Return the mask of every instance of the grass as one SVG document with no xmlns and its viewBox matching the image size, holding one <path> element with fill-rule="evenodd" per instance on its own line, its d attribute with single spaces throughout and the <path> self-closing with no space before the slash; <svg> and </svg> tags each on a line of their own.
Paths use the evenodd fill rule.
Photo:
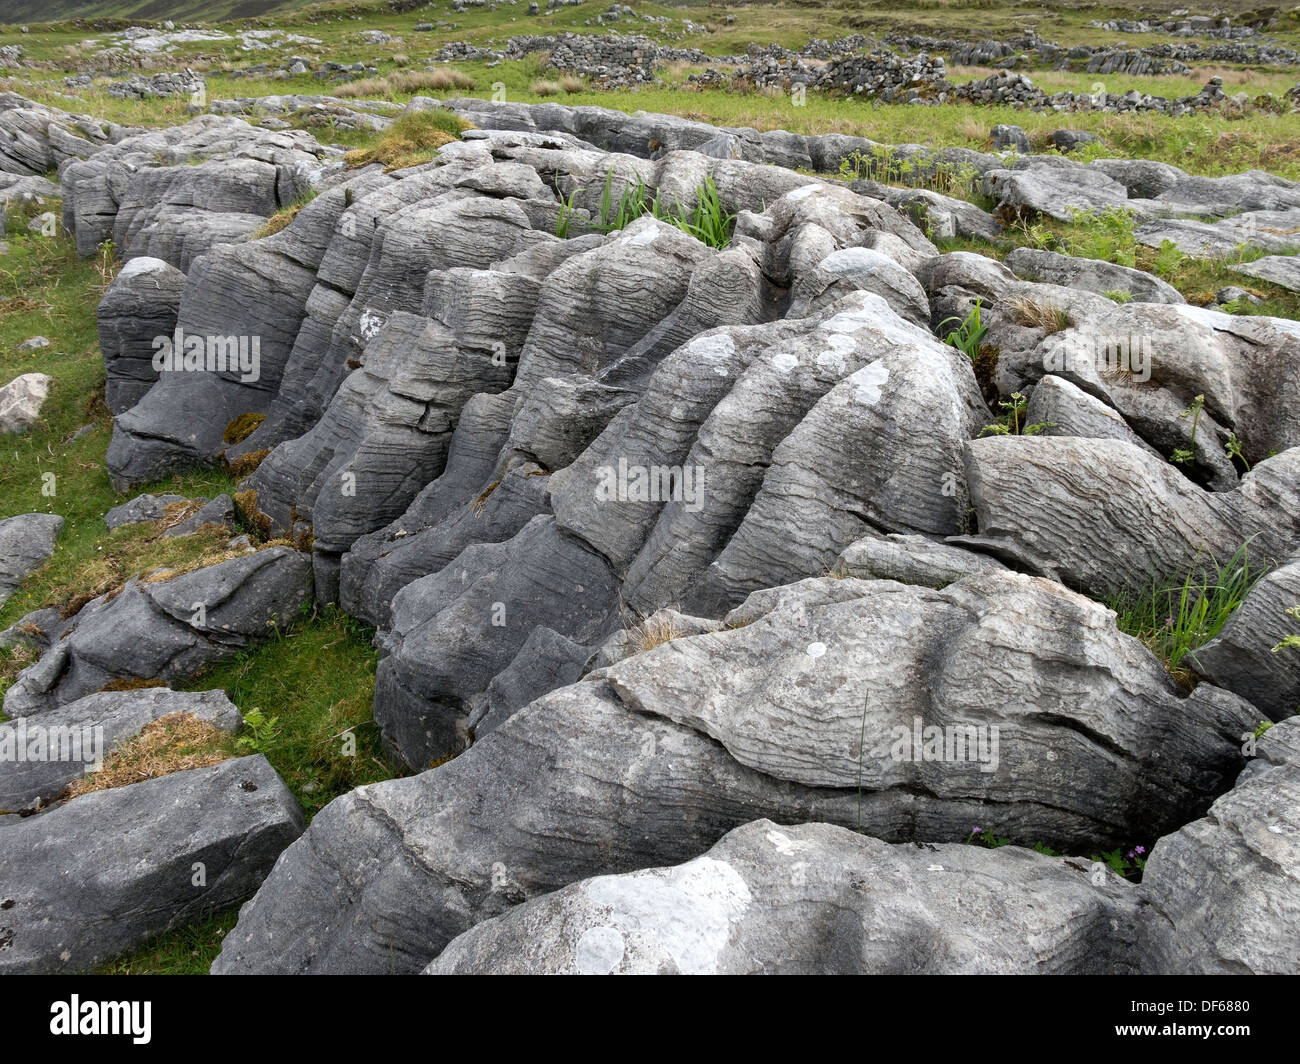
<svg viewBox="0 0 1300 1064">
<path fill-rule="evenodd" d="M 982 341 L 988 330 L 988 326 L 982 320 L 982 312 L 981 301 L 977 299 L 974 306 L 964 319 L 950 317 L 941 322 L 938 329 L 941 333 L 949 324 L 955 326 L 943 336 L 944 342 L 963 352 L 974 362 L 977 358 L 981 349 Z"/>
<path fill-rule="evenodd" d="M 1144 642 L 1160 659 L 1174 679 L 1187 689 L 1195 685 L 1195 672 L 1185 662 L 1195 665 L 1195 650 L 1213 639 L 1265 572 L 1250 563 L 1247 544 L 1221 565 L 1212 562 L 1194 567 L 1189 573 L 1177 578 L 1153 581 L 1145 590 L 1137 593 L 1119 593 L 1108 598 L 1106 604 L 1116 612 L 1118 629 Z"/>
<path fill-rule="evenodd" d="M 79 259 L 69 236 L 41 237 L 26 232 L 24 214 L 11 211 L 6 239 L 11 250 L 0 258 L 0 383 L 32 371 L 52 376 L 49 396 L 33 429 L 0 441 L 0 517 L 32 512 L 59 513 L 66 522 L 52 558 L 0 608 L 0 629 L 9 626 L 26 613 L 46 605 L 68 606 L 74 596 L 106 591 L 155 564 L 177 565 L 215 550 L 217 540 L 208 534 L 162 540 L 150 525 L 108 532 L 102 520 L 107 510 L 129 498 L 110 487 L 103 458 L 111 435 L 111 415 L 102 402 L 104 372 L 95 323 L 95 310 L 106 279 L 100 261 Z M 235 486 L 226 473 L 212 468 L 177 477 L 141 489 L 209 498 Z M 17 344 L 34 335 L 45 335 L 51 346 L 29 352 L 16 352 Z M 5 685 L 5 664 L 0 653 L 0 691 Z"/>
<path fill-rule="evenodd" d="M 669 642 L 681 636 L 683 632 L 677 629 L 670 618 L 656 614 L 644 620 L 628 631 L 627 636 L 630 653 L 639 654 Z"/>
<path fill-rule="evenodd" d="M 236 749 L 234 737 L 193 714 L 176 711 L 146 724 L 139 734 L 117 744 L 106 756 L 101 770 L 83 777 L 71 784 L 66 791 L 67 798 L 129 785 L 175 773 L 217 764 L 234 756 Z"/>
<path fill-rule="evenodd" d="M 310 817 L 335 797 L 365 783 L 393 778 L 394 770 L 383 757 L 378 727 L 371 718 L 377 653 L 370 644 L 373 632 L 334 607 L 307 612 L 297 627 L 208 670 L 179 687 L 189 690 L 223 689 L 249 718 L 256 709 L 264 722 L 274 716 L 275 726 L 250 729 L 243 751 L 264 753 Z"/>
<path fill-rule="evenodd" d="M 1040 329 L 1049 335 L 1062 331 L 1070 327 L 1071 323 L 1068 311 L 1050 304 L 1025 297 L 1017 297 L 1008 301 L 1008 308 L 1016 324 L 1026 327 Z"/>
<path fill-rule="evenodd" d="M 473 78 L 455 69 L 446 67 L 433 71 L 404 71 L 383 77 L 362 79 L 337 87 L 333 95 L 347 98 L 366 97 L 386 97 L 417 94 L 425 91 L 446 92 L 453 90 L 473 90 L 476 84 Z"/>
<path fill-rule="evenodd" d="M 311 190 L 292 204 L 281 209 L 270 217 L 252 233 L 251 239 L 259 239 L 273 235 L 285 229 L 297 216 L 303 208 L 315 198 L 316 190 Z"/>
<path fill-rule="evenodd" d="M 450 111 L 440 110 L 406 112 L 384 130 L 372 146 L 353 150 L 345 155 L 345 160 L 350 167 L 359 167 L 375 163 L 384 163 L 385 172 L 432 161 L 433 151 L 455 140 L 472 124 Z"/>
<path fill-rule="evenodd" d="M 672 225 L 713 248 L 720 249 L 729 245 L 736 215 L 725 213 L 712 178 L 707 176 L 696 190 L 696 206 L 690 210 L 679 204 L 666 206 L 657 193 L 650 199 L 648 187 L 639 175 L 634 182 L 626 184 L 616 200 L 613 195 L 613 169 L 607 172 L 598 215 L 595 219 L 577 218 L 572 195 L 562 203 L 556 226 L 556 235 L 567 238 L 571 233 L 574 221 L 578 220 L 583 231 L 609 233 L 625 228 L 641 217 L 651 215 Z"/>
<path fill-rule="evenodd" d="M 234 927 L 238 914 L 238 906 L 197 924 L 160 935 L 139 949 L 116 959 L 100 968 L 97 974 L 106 975 L 206 975 L 221 947 L 224 935 Z"/>
</svg>

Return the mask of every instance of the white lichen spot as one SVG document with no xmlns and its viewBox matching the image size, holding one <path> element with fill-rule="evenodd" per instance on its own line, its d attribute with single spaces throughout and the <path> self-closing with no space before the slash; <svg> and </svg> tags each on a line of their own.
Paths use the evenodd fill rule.
<svg viewBox="0 0 1300 1064">
<path fill-rule="evenodd" d="M 778 371 L 783 373 L 788 372 L 797 367 L 799 361 L 797 356 L 789 352 L 780 352 L 772 358 L 771 363 L 772 367 Z"/>
<path fill-rule="evenodd" d="M 816 641 L 809 644 L 806 649 L 806 653 L 811 657 L 815 659 L 824 656 L 827 651 L 827 646 L 822 642 Z"/>
<path fill-rule="evenodd" d="M 876 361 L 862 368 L 848 378 L 854 385 L 856 402 L 872 407 L 880 400 L 883 386 L 889 379 L 889 370 L 882 362 Z"/>
<path fill-rule="evenodd" d="M 588 882 L 585 892 L 592 905 L 609 908 L 608 924 L 636 930 L 638 938 L 671 957 L 681 974 L 716 974 L 721 954 L 729 941 L 731 925 L 748 907 L 753 898 L 742 876 L 727 863 L 704 855 L 678 867 L 628 875 L 599 877 Z"/>
<path fill-rule="evenodd" d="M 660 234 L 659 230 L 653 226 L 646 226 L 639 231 L 625 237 L 621 242 L 630 246 L 648 246 L 653 244 L 658 238 Z"/>
<path fill-rule="evenodd" d="M 621 963 L 625 953 L 625 945 L 622 933 L 616 928 L 605 926 L 594 926 L 585 931 L 575 946 L 574 965 L 579 974 L 590 975 L 608 975 Z"/>
</svg>

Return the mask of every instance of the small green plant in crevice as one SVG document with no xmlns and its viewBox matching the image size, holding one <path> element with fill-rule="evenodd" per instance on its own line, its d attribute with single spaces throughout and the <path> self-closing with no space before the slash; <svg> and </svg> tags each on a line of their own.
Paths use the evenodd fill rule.
<svg viewBox="0 0 1300 1064">
<path fill-rule="evenodd" d="M 1023 393 L 1013 392 L 1008 399 L 997 403 L 1002 412 L 998 422 L 985 426 L 981 431 L 980 436 L 999 435 L 1017 435 L 1030 436 L 1039 434 L 1053 426 L 1052 422 L 1038 422 L 1024 425 L 1023 420 L 1027 407 L 1027 398 Z"/>
<path fill-rule="evenodd" d="M 1124 290 L 1115 289 L 1113 290 L 1108 290 L 1103 293 L 1106 297 L 1119 304 L 1127 304 L 1133 300 L 1133 296 L 1131 292 Z"/>
<path fill-rule="evenodd" d="M 562 239 L 567 239 L 570 234 L 570 229 L 575 210 L 574 205 L 574 199 L 577 195 L 576 190 L 566 198 L 561 198 L 561 205 L 556 226 L 556 236 Z"/>
<path fill-rule="evenodd" d="M 975 827 L 965 841 L 969 844 L 977 845 L 989 848 L 998 848 L 1011 844 L 1011 838 L 997 835 L 980 827 Z"/>
<path fill-rule="evenodd" d="M 669 219 L 675 226 L 710 247 L 717 249 L 725 248 L 730 241 L 736 214 L 725 214 L 712 177 L 707 176 L 697 191 L 695 210 L 689 213 L 681 209 Z"/>
<path fill-rule="evenodd" d="M 640 176 L 626 184 L 616 200 L 613 193 L 613 168 L 607 172 L 597 219 L 585 221 L 585 231 L 607 233 L 623 229 L 647 214 L 672 225 L 705 244 L 718 249 L 726 247 L 737 215 L 724 213 L 716 187 L 711 177 L 706 176 L 696 192 L 696 205 L 690 212 L 679 204 L 669 207 L 661 199 L 657 190 L 651 198 L 649 188 Z M 566 239 L 573 230 L 577 208 L 573 205 L 576 191 L 561 200 L 561 207 L 556 226 L 556 235 Z"/>
<path fill-rule="evenodd" d="M 1251 465 L 1244 455 L 1242 443 L 1238 437 L 1234 434 L 1230 434 L 1228 440 L 1225 445 L 1225 452 L 1230 459 L 1235 459 L 1241 462 L 1245 468 L 1246 473 L 1250 471 Z"/>
<path fill-rule="evenodd" d="M 1183 412 L 1178 416 L 1181 418 L 1192 417 L 1192 430 L 1188 448 L 1177 448 L 1171 453 L 1170 461 L 1176 464 L 1189 464 L 1195 461 L 1195 443 L 1199 422 L 1199 418 L 1205 404 L 1204 395 L 1197 395 Z"/>
<path fill-rule="evenodd" d="M 1182 577 L 1153 582 L 1143 592 L 1114 594 L 1107 599 L 1106 605 L 1116 612 L 1117 628 L 1142 641 L 1162 662 L 1175 680 L 1190 688 L 1195 682 L 1195 676 L 1184 662 L 1186 658 L 1195 663 L 1195 650 L 1216 636 L 1224 624 L 1265 572 L 1250 563 L 1247 542 L 1222 565 L 1211 562 L 1194 566 L 1190 572 Z"/>
<path fill-rule="evenodd" d="M 966 354 L 973 362 L 977 359 L 983 339 L 988 331 L 988 326 L 982 320 L 982 302 L 977 298 L 973 307 L 964 319 L 952 316 L 943 320 L 938 326 L 940 331 L 950 324 L 956 323 L 956 327 L 943 336 L 943 341 Z"/>
<path fill-rule="evenodd" d="M 1090 860 L 1106 864 L 1114 873 L 1122 878 L 1139 882 L 1147 861 L 1147 849 L 1141 845 L 1136 845 L 1126 851 L 1123 847 L 1091 856 Z"/>
<path fill-rule="evenodd" d="M 1089 853 L 1086 859 L 1094 864 L 1104 864 L 1120 877 L 1135 882 L 1140 880 L 1146 864 L 1148 850 L 1144 845 L 1138 844 L 1128 848 L 1121 847 L 1108 851 Z M 1015 844 L 1011 839 L 978 827 L 973 829 L 965 841 L 969 844 L 993 849 Z M 1067 856 L 1061 852 L 1039 841 L 1028 848 L 1044 856 L 1055 858 Z"/>
<path fill-rule="evenodd" d="M 1276 653 L 1284 649 L 1300 649 L 1300 634 L 1288 634 L 1271 650 Z M 1300 621 L 1300 604 L 1285 611 L 1285 614 Z"/>
</svg>

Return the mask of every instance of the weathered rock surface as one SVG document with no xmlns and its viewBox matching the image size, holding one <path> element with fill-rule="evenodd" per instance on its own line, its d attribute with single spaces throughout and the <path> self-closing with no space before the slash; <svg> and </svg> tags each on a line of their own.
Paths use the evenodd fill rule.
<svg viewBox="0 0 1300 1064">
<path fill-rule="evenodd" d="M 1250 262 L 1236 264 L 1231 267 L 1235 272 L 1270 282 L 1293 291 L 1300 291 L 1300 263 L 1292 256 L 1266 256 Z"/>
<path fill-rule="evenodd" d="M 30 428 L 38 419 L 48 393 L 51 377 L 44 373 L 32 372 L 18 376 L 0 388 L 0 435 L 22 432 Z"/>
<path fill-rule="evenodd" d="M 1179 974 L 1290 974 L 1300 965 L 1300 885 L 1295 872 L 1300 859 L 1300 747 L 1297 743 L 1300 717 L 1276 725 L 1259 740 L 1259 757 L 1234 788 L 1217 800 L 1203 819 L 1194 821 L 1156 843 L 1145 869 L 1141 890 L 1150 912 L 1143 952 L 1148 971 Z"/>
<path fill-rule="evenodd" d="M 1198 671 L 1218 686 L 1231 690 L 1249 700 L 1275 721 L 1300 712 L 1300 649 L 1283 648 L 1275 650 L 1286 636 L 1300 632 L 1300 619 L 1286 613 L 1300 606 L 1300 559 L 1293 559 L 1269 572 L 1254 586 L 1214 639 L 1192 652 L 1190 661 Z"/>
<path fill-rule="evenodd" d="M 56 541 L 64 525 L 64 518 L 53 514 L 33 513 L 0 520 L 0 606 L 6 601 L 26 576 L 45 562 L 54 551 Z"/>
<path fill-rule="evenodd" d="M 1171 285 L 1142 271 L 1094 259 L 1082 259 L 1047 251 L 1021 247 L 1008 254 L 1004 262 L 1021 279 L 1064 286 L 1077 286 L 1106 296 L 1113 292 L 1128 293 L 1135 301 L 1149 303 L 1186 303 L 1185 298 Z"/>
<path fill-rule="evenodd" d="M 242 716 L 221 690 L 185 694 L 162 687 L 128 691 L 94 693 L 67 705 L 0 725 L 0 750 L 7 739 L 13 744 L 8 756 L 0 758 L 0 810 L 7 812 L 48 804 L 85 773 L 97 771 L 117 743 L 137 735 L 146 724 L 172 713 L 184 713 L 209 722 L 221 730 L 234 731 L 242 724 Z"/>
<path fill-rule="evenodd" d="M 141 256 L 128 261 L 111 283 L 99 305 L 97 313 L 99 337 L 106 370 L 105 402 L 115 415 L 126 411 L 142 398 L 158 378 L 159 372 L 154 367 L 154 357 L 160 350 L 157 339 L 173 339 L 185 280 L 184 273 L 160 259 Z"/>
<path fill-rule="evenodd" d="M 732 831 L 703 855 L 681 865 L 586 880 L 524 904 L 457 937 L 424 972 L 428 974 L 512 973 L 521 974 L 1126 974 L 1135 970 L 1134 941 L 1139 911 L 1134 889 L 1112 875 L 1093 886 L 1086 861 L 1052 858 L 1010 846 L 993 850 L 963 845 L 893 846 L 826 823 L 786 827 L 761 819 Z"/>
<path fill-rule="evenodd" d="M 0 828 L 0 972 L 38 974 L 86 972 L 154 935 L 200 921 L 253 894 L 283 849 L 301 833 L 304 823 L 299 806 L 265 758 L 257 754 L 120 788 L 89 793 L 43 813 Z"/>
<path fill-rule="evenodd" d="M 4 710 L 11 717 L 39 712 L 84 697 L 115 679 L 160 678 L 168 682 L 191 675 L 204 664 L 228 657 L 271 634 L 271 624 L 289 625 L 303 603 L 311 599 L 311 561 L 304 553 L 279 545 L 164 580 L 131 580 L 118 592 L 96 598 L 68 620 L 66 630 L 36 663 L 23 670 L 5 695 Z"/>
<path fill-rule="evenodd" d="M 593 874 L 610 874 L 698 855 L 730 829 L 761 816 L 787 823 L 813 819 L 854 826 L 887 841 L 966 839 L 973 824 L 1067 848 L 1178 825 L 1226 784 L 1243 764 L 1238 737 L 1256 715 L 1252 706 L 1207 684 L 1184 696 L 1140 643 L 1117 633 L 1106 609 L 1042 580 L 996 573 L 971 577 L 940 592 L 888 582 L 822 579 L 758 593 L 726 618 L 729 630 L 674 639 L 531 703 L 454 761 L 417 777 L 360 788 L 322 810 L 305 838 L 289 851 L 227 939 L 214 971 L 408 971 L 425 966 L 455 935 L 519 902 Z M 898 758 L 918 721 L 1000 726 L 998 766 Z"/>
<path fill-rule="evenodd" d="M 972 441 L 967 445 L 966 472 L 979 532 L 949 541 L 984 550 L 1020 568 L 1050 576 L 1099 598 L 1123 590 L 1138 591 L 1156 578 L 1183 576 L 1214 559 L 1224 563 L 1249 539 L 1251 557 L 1257 564 L 1290 558 L 1300 540 L 1300 494 L 1297 490 L 1300 448 L 1292 448 L 1255 466 L 1232 492 L 1207 492 L 1189 481 L 1172 465 L 1125 441 L 1038 436 L 1003 436 Z"/>
<path fill-rule="evenodd" d="M 64 225 L 75 237 L 79 254 L 90 255 L 109 237 L 123 257 L 142 255 L 160 258 L 186 273 L 194 257 L 220 243 L 246 239 L 268 215 L 302 197 L 322 176 L 325 160 L 335 155 L 304 132 L 260 130 L 237 118 L 202 114 L 183 125 L 127 135 L 89 157 L 68 163 L 60 172 Z"/>
</svg>

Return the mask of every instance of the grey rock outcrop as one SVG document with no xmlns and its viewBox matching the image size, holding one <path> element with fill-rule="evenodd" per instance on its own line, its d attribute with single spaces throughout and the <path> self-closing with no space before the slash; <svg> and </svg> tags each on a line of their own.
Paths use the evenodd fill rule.
<svg viewBox="0 0 1300 1064">
<path fill-rule="evenodd" d="M 459 936 L 425 970 L 425 974 L 993 974 L 1124 974 L 1134 971 L 1135 956 L 1126 948 L 1135 936 L 1139 910 L 1134 889 L 1111 875 L 1093 885 L 1086 861 L 1051 858 L 1010 846 L 993 850 L 964 845 L 893 846 L 827 823 L 781 826 L 764 819 L 733 830 L 706 853 L 684 864 L 586 880 L 522 905 Z"/>
<path fill-rule="evenodd" d="M 255 891 L 283 849 L 301 833 L 304 823 L 299 805 L 263 756 L 255 755 L 119 788 L 86 794 L 0 831 L 0 972 L 42 974 L 85 972 L 163 932 L 200 921 L 241 901 Z"/>
<path fill-rule="evenodd" d="M 360 788 L 323 809 L 302 841 L 289 850 L 227 938 L 214 972 L 417 971 L 467 928 L 534 896 L 586 877 L 668 863 L 699 854 L 729 830 L 760 816 L 786 823 L 814 819 L 854 827 L 887 841 L 966 839 L 974 824 L 1068 848 L 1131 833 L 1173 829 L 1224 786 L 1243 764 L 1238 738 L 1256 714 L 1246 702 L 1204 684 L 1191 695 L 1180 694 L 1141 643 L 1116 633 L 1109 611 L 1046 581 L 998 573 L 970 577 L 940 592 L 888 582 L 821 579 L 758 593 L 726 619 L 729 629 L 671 640 L 533 702 L 450 763 L 416 777 Z M 998 771 L 895 756 L 901 728 L 909 744 L 917 717 L 1005 726 Z M 941 660 L 945 670 L 919 683 L 916 671 Z M 737 683 L 716 684 L 724 669 Z"/>
<path fill-rule="evenodd" d="M 92 600 L 69 620 L 65 631 L 37 662 L 23 670 L 5 696 L 5 712 L 11 716 L 35 713 L 70 702 L 99 690 L 113 679 L 160 678 L 168 682 L 191 675 L 204 664 L 230 656 L 271 634 L 270 625 L 291 623 L 301 605 L 311 598 L 311 561 L 304 553 L 279 545 L 166 579 L 133 579 L 118 591 Z"/>
<path fill-rule="evenodd" d="M 0 520 L 0 606 L 8 599 L 26 576 L 45 562 L 54 551 L 57 539 L 64 526 L 64 518 L 53 514 L 33 513 Z"/>
</svg>

